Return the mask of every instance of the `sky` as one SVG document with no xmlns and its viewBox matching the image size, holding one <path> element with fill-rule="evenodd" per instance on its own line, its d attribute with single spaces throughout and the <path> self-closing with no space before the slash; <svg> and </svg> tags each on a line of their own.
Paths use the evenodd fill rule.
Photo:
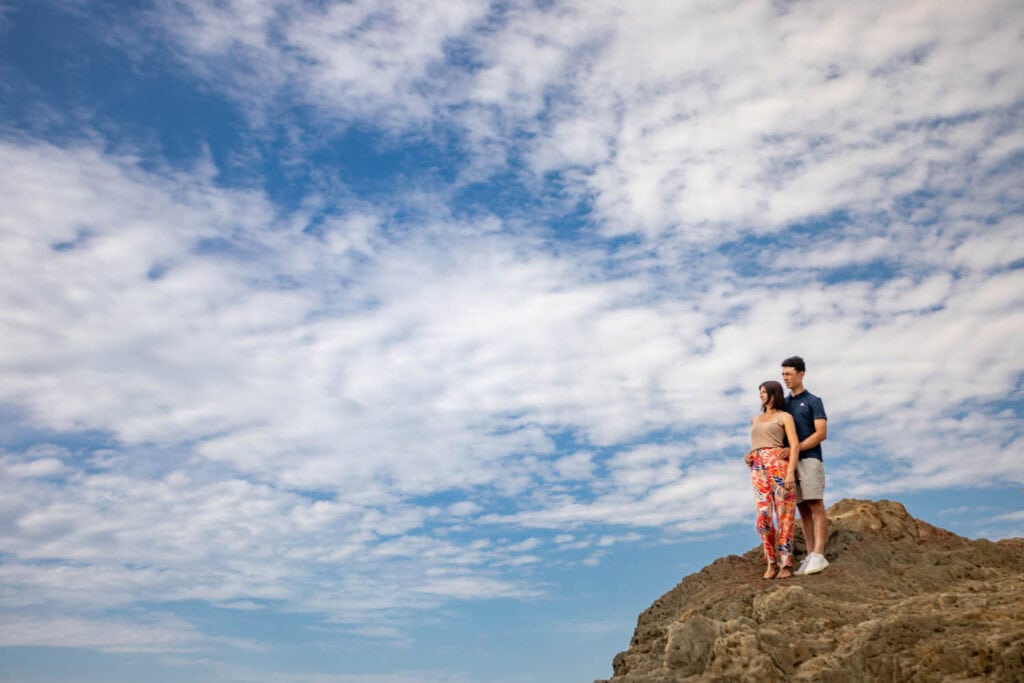
<svg viewBox="0 0 1024 683">
<path fill-rule="evenodd" d="M 780 360 L 796 353 L 807 359 L 806 387 L 823 398 L 829 418 L 826 505 L 845 497 L 900 500 L 915 516 L 974 539 L 1024 535 L 1024 4 L 1012 1 L 558 1 L 0 0 L 0 683 L 558 683 L 608 677 L 643 608 L 716 557 L 758 546 L 745 454 L 760 382 L 780 378 Z"/>
</svg>

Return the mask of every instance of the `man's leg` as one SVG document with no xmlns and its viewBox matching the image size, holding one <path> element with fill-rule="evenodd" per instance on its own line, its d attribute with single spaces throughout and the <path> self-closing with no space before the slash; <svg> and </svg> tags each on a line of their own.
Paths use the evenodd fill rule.
<svg viewBox="0 0 1024 683">
<path fill-rule="evenodd" d="M 823 554 L 827 537 L 827 513 L 822 499 L 812 499 L 800 502 L 801 521 L 805 534 L 811 536 L 807 541 L 807 554 L 804 561 L 795 573 L 798 577 L 819 573 L 828 567 L 829 563 Z"/>
<path fill-rule="evenodd" d="M 808 544 L 808 553 L 813 548 L 813 552 L 824 556 L 825 547 L 828 534 L 828 523 L 826 510 L 823 499 L 805 501 L 802 505 L 806 507 L 810 515 L 811 519 L 813 545 Z M 801 510 L 801 520 L 805 530 L 805 536 L 807 526 L 803 521 L 803 507 Z"/>
<path fill-rule="evenodd" d="M 811 552 L 815 552 L 815 544 L 816 540 L 815 531 L 815 527 L 811 504 L 815 501 L 804 501 L 797 504 L 802 529 L 805 542 L 806 554 L 810 554 Z"/>
<path fill-rule="evenodd" d="M 801 523 L 808 557 L 812 554 L 823 555 L 827 537 L 827 516 L 824 504 L 825 475 L 823 463 L 819 460 L 810 458 L 798 461 L 797 468 L 797 497 Z"/>
</svg>

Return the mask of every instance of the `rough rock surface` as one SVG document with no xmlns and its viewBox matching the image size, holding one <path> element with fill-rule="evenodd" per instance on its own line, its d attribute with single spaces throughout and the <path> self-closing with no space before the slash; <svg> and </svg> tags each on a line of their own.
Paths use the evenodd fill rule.
<svg viewBox="0 0 1024 683">
<path fill-rule="evenodd" d="M 640 615 L 629 649 L 614 657 L 612 683 L 677 683 L 685 681 L 1024 681 L 1024 538 L 999 541 L 969 540 L 911 517 L 899 502 L 844 499 L 829 508 L 830 530 L 826 554 L 832 565 L 821 574 L 782 580 L 762 580 L 763 562 L 759 545 L 743 556 L 725 556 L 685 579 Z M 798 558 L 804 553 L 799 529 L 796 542 Z"/>
</svg>

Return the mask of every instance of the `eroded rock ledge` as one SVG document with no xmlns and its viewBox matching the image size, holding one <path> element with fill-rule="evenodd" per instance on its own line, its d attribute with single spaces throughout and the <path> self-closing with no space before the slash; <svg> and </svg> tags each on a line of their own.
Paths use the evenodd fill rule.
<svg viewBox="0 0 1024 683">
<path fill-rule="evenodd" d="M 844 499 L 829 508 L 830 530 L 827 552 L 831 565 L 823 574 L 776 581 L 763 581 L 760 546 L 740 556 L 726 556 L 688 577 L 641 614 L 629 648 L 614 658 L 612 683 L 673 683 L 703 681 L 1024 681 L 1024 538 L 1000 541 L 970 540 L 912 517 L 897 502 Z M 798 530 L 797 549 L 803 552 Z"/>
</svg>

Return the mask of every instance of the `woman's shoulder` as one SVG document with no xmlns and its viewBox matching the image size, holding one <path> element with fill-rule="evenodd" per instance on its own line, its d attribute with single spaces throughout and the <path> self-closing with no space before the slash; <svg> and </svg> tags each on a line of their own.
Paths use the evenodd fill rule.
<svg viewBox="0 0 1024 683">
<path fill-rule="evenodd" d="M 776 410 L 766 416 L 764 413 L 756 415 L 752 418 L 752 422 L 759 422 L 771 424 L 784 424 L 788 421 L 792 421 L 792 416 L 787 412 L 780 410 Z"/>
</svg>

